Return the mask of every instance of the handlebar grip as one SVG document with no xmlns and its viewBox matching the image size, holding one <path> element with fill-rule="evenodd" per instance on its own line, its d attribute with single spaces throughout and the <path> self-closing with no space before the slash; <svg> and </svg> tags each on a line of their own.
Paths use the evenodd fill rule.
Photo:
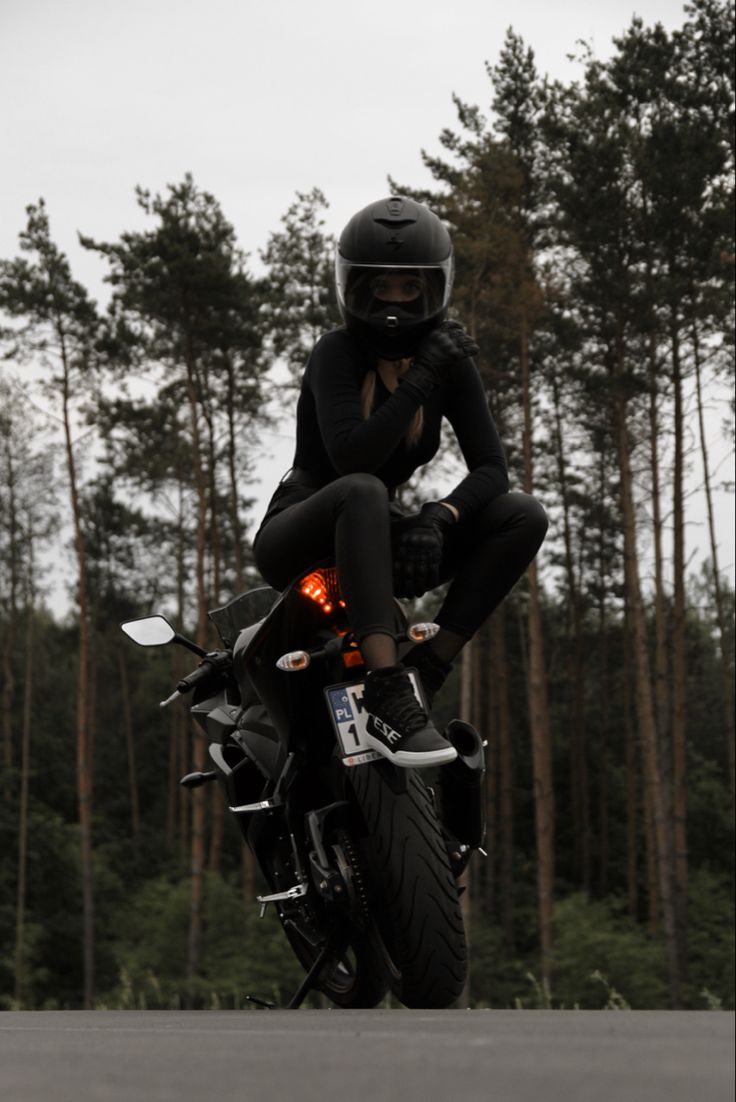
<svg viewBox="0 0 736 1102">
<path fill-rule="evenodd" d="M 190 674 L 180 680 L 177 686 L 178 692 L 183 694 L 189 692 L 198 682 L 212 674 L 214 667 L 209 661 L 204 660 L 201 665 Z"/>
</svg>

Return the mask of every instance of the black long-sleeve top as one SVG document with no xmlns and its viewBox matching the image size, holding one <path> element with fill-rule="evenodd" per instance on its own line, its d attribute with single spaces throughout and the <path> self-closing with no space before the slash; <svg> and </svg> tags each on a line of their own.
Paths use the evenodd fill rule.
<svg viewBox="0 0 736 1102">
<path fill-rule="evenodd" d="M 306 366 L 297 407 L 295 469 L 308 475 L 309 487 L 295 485 L 288 477 L 273 497 L 266 517 L 343 475 L 358 472 L 373 473 L 385 483 L 392 498 L 397 487 L 409 479 L 417 468 L 431 460 L 440 447 L 442 418 L 446 418 L 454 430 L 469 472 L 443 500 L 456 507 L 461 520 L 508 490 L 508 475 L 504 453 L 477 369 L 469 357 L 448 367 L 445 383 L 433 388 L 408 373 L 391 393 L 377 376 L 376 405 L 367 420 L 361 409 L 361 389 L 367 371 L 375 369 L 375 363 L 344 327 L 326 333 L 315 346 Z M 407 431 L 420 405 L 425 409 L 422 435 L 414 447 L 406 442 Z"/>
</svg>

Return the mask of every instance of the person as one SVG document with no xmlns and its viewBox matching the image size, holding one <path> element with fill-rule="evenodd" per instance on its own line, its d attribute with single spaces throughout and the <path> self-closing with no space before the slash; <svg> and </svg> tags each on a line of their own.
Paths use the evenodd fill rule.
<svg viewBox="0 0 736 1102">
<path fill-rule="evenodd" d="M 349 620 L 366 668 L 364 700 L 368 741 L 381 755 L 405 767 L 435 766 L 453 760 L 457 752 L 435 727 L 414 692 L 407 668 L 418 670 L 429 708 L 450 671 L 452 662 L 525 571 L 539 549 L 547 529 L 546 512 L 532 496 L 510 491 L 504 453 L 472 355 L 479 350 L 457 321 L 447 320 L 454 265 L 451 237 L 441 220 L 424 205 L 400 195 L 365 206 L 347 223 L 336 249 L 336 289 L 343 325 L 323 335 L 313 349 L 304 371 L 296 412 L 296 445 L 293 466 L 277 487 L 253 543 L 255 562 L 266 581 L 280 591 L 314 563 L 328 558 L 334 561 Z M 453 429 L 469 471 L 452 491 L 405 517 L 395 504 L 396 489 L 439 452 L 443 417 Z M 399 663 L 395 633 L 395 597 L 417 597 L 447 581 L 451 582 L 435 621 L 441 628 L 433 639 L 416 645 Z"/>
</svg>

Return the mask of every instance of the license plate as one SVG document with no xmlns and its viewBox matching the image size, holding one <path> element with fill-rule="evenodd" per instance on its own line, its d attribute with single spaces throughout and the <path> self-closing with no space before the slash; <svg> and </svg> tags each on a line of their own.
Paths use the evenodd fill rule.
<svg viewBox="0 0 736 1102">
<path fill-rule="evenodd" d="M 376 760 L 382 756 L 370 747 L 366 735 L 367 714 L 363 701 L 365 682 L 354 682 L 327 687 L 324 691 L 328 708 L 342 753 L 343 763 L 348 768 Z M 416 672 L 410 669 L 408 673 L 419 702 L 424 706 Z"/>
</svg>

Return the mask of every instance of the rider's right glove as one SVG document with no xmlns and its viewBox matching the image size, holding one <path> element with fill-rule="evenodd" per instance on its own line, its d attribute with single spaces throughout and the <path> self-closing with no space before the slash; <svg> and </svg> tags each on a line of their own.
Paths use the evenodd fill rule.
<svg viewBox="0 0 736 1102">
<path fill-rule="evenodd" d="M 419 597 L 440 584 L 443 548 L 446 534 L 455 522 L 451 511 L 442 503 L 430 502 L 423 505 L 420 513 L 407 516 L 392 524 L 394 564 L 393 569 L 395 594 L 402 597 Z"/>
<path fill-rule="evenodd" d="M 412 365 L 401 380 L 402 385 L 415 386 L 425 396 L 443 381 L 448 368 L 455 362 L 477 354 L 479 350 L 477 345 L 457 321 L 445 321 L 423 338 L 414 355 Z"/>
</svg>

